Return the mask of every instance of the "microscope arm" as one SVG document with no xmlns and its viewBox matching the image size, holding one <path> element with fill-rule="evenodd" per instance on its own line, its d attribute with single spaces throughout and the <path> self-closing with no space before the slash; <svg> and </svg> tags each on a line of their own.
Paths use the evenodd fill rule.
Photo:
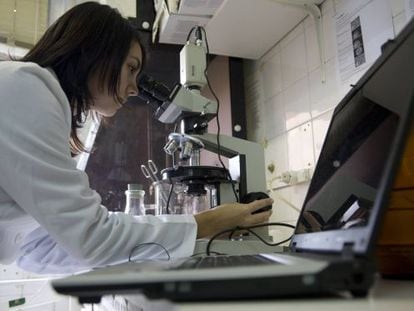
<svg viewBox="0 0 414 311">
<path fill-rule="evenodd" d="M 246 174 L 245 179 L 246 180 L 247 192 L 266 192 L 265 168 L 264 153 L 264 149 L 260 144 L 246 140 L 224 135 L 220 135 L 220 151 L 222 155 L 229 159 L 229 170 L 233 179 L 239 181 L 242 177 L 240 174 L 240 167 L 237 155 L 245 155 L 245 170 Z M 205 149 L 215 153 L 218 153 L 217 144 L 217 135 L 215 134 L 206 133 L 202 135 L 191 135 L 201 140 L 205 144 Z"/>
</svg>

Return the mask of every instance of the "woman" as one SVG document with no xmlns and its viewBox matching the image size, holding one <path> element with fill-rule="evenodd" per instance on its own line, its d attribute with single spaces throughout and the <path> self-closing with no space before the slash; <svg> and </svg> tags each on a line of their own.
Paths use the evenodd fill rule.
<svg viewBox="0 0 414 311">
<path fill-rule="evenodd" d="M 166 256 L 164 247 L 171 257 L 191 256 L 196 238 L 206 237 L 227 228 L 239 225 L 250 225 L 267 221 L 271 212 L 251 213 L 273 202 L 269 199 L 247 204 L 226 204 L 196 215 L 141 216 L 134 217 L 120 213 L 110 213 L 100 203 L 101 197 L 90 188 L 85 173 L 77 170 L 71 155 L 83 151 L 83 146 L 77 135 L 77 129 L 81 126 L 85 113 L 91 111 L 105 117 L 113 116 L 124 104 L 128 96 L 138 95 L 136 79 L 142 67 L 143 53 L 137 35 L 127 21 L 113 8 L 93 2 L 87 2 L 74 7 L 55 22 L 27 55 L 19 61 L 0 62 L 0 147 L 0 263 L 10 263 L 17 260 L 20 267 L 38 273 L 66 273 L 88 268 L 127 261 L 134 249 L 134 258 L 146 259 Z"/>
</svg>

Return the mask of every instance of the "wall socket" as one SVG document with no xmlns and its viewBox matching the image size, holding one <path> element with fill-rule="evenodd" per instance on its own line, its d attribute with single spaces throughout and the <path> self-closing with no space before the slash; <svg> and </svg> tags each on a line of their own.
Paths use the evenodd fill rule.
<svg viewBox="0 0 414 311">
<path fill-rule="evenodd" d="M 280 176 L 280 181 L 284 183 L 289 185 L 293 185 L 306 182 L 310 180 L 311 180 L 313 173 L 313 168 L 307 168 L 303 169 L 297 170 L 292 170 L 283 172 Z"/>
</svg>

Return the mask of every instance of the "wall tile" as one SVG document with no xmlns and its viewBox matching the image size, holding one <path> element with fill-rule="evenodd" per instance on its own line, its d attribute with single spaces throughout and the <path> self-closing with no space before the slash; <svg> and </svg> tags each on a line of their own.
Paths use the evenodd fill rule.
<svg viewBox="0 0 414 311">
<path fill-rule="evenodd" d="M 298 217 L 300 208 L 302 206 L 297 206 L 292 203 L 293 198 L 294 199 L 291 187 L 283 188 L 270 193 L 271 198 L 274 200 L 273 207 L 273 213 L 271 217 L 270 221 L 290 223 L 290 224 L 295 225 Z M 293 209 L 291 205 L 296 206 Z M 291 203 L 289 204 L 285 202 Z"/>
<path fill-rule="evenodd" d="M 309 186 L 309 182 L 307 183 L 299 184 L 292 187 L 291 188 L 292 197 L 291 199 L 291 203 L 300 209 L 301 209 L 306 197 L 306 195 L 308 191 Z"/>
<path fill-rule="evenodd" d="M 404 0 L 388 0 L 389 3 L 391 7 L 392 11 L 392 16 L 394 17 L 401 14 L 405 9 L 404 2 Z"/>
<path fill-rule="evenodd" d="M 313 144 L 312 127 L 310 122 L 309 122 L 288 131 L 287 136 L 288 152 L 289 170 L 298 170 L 314 166 L 314 155 Z"/>
<path fill-rule="evenodd" d="M 262 78 L 264 91 L 265 99 L 268 99 L 273 96 L 281 92 L 282 88 L 282 74 L 281 61 L 281 57 L 280 53 L 276 53 L 270 58 L 266 61 L 263 61 L 261 67 Z"/>
<path fill-rule="evenodd" d="M 309 91 L 308 80 L 306 76 L 286 89 L 283 93 L 283 98 L 285 103 L 285 107 L 286 129 L 290 129 L 310 120 L 311 116 L 310 112 Z"/>
<path fill-rule="evenodd" d="M 286 47 L 282 49 L 281 59 L 282 63 L 282 74 L 283 88 L 286 88 L 305 76 L 307 74 L 306 57 L 306 47 L 305 43 L 304 32 L 303 32 L 290 42 Z"/>
<path fill-rule="evenodd" d="M 270 59 L 274 57 L 275 54 L 280 53 L 281 53 L 282 47 L 279 41 L 277 44 L 276 42 L 274 46 L 270 48 L 270 50 L 263 55 L 260 59 L 260 61 L 265 62 L 269 61 Z"/>
<path fill-rule="evenodd" d="M 307 193 L 308 187 L 308 183 L 304 183 L 293 186 L 280 189 L 270 192 L 270 196 L 274 199 L 273 209 L 273 213 L 270 221 L 277 221 L 291 224 L 296 225 L 297 220 L 305 198 Z"/>
<path fill-rule="evenodd" d="M 264 151 L 265 153 L 266 177 L 267 184 L 269 189 L 274 187 L 283 186 L 279 181 L 274 179 L 276 177 L 281 175 L 281 173 L 287 171 L 289 167 L 288 161 L 287 146 L 287 137 L 286 133 L 285 133 L 269 141 Z M 267 168 L 271 165 L 275 166 L 274 167 L 274 171 L 270 172 Z"/>
<path fill-rule="evenodd" d="M 330 9 L 323 14 L 323 36 L 324 40 L 325 60 L 327 61 L 336 58 L 336 45 L 335 22 L 334 13 L 333 9 Z"/>
<path fill-rule="evenodd" d="M 401 31 L 408 22 L 406 18 L 406 13 L 404 12 L 406 11 L 402 12 L 398 15 L 394 17 L 393 16 L 394 34 L 396 35 Z"/>
<path fill-rule="evenodd" d="M 282 49 L 283 49 L 289 46 L 293 40 L 295 40 L 298 36 L 303 34 L 304 32 L 304 26 L 302 22 L 301 22 L 280 41 L 280 45 Z"/>
<path fill-rule="evenodd" d="M 266 172 L 267 182 L 284 171 L 302 169 L 308 167 L 314 167 L 322 146 L 333 113 L 333 109 L 350 90 L 350 85 L 340 82 L 337 70 L 335 20 L 335 0 L 325 0 L 322 6 L 323 22 L 323 34 L 325 50 L 326 74 L 326 82 L 322 84 L 316 31 L 313 18 L 309 16 L 289 33 L 264 56 L 251 67 L 250 72 L 255 71 L 256 75 L 260 75 L 261 99 L 254 95 L 257 112 L 260 116 L 259 124 L 250 124 L 249 129 L 261 134 L 255 136 L 268 141 L 265 151 L 265 158 L 266 166 L 272 163 L 276 168 L 275 173 Z M 274 181 L 268 188 L 278 188 L 269 194 L 275 199 L 272 221 L 280 221 L 296 224 L 299 212 L 278 198 L 278 194 L 298 208 L 302 206 L 308 187 L 309 183 L 292 186 L 287 186 L 279 181 Z M 404 0 L 389 0 L 392 9 L 394 28 L 397 34 L 406 23 L 404 8 Z M 271 228 L 276 237 L 284 232 L 281 228 Z M 258 76 L 250 75 L 256 80 Z"/>
<path fill-rule="evenodd" d="M 315 163 L 316 163 L 323 145 L 324 141 L 334 110 L 333 109 L 323 114 L 312 120 L 313 135 L 314 145 L 314 153 Z"/>
<path fill-rule="evenodd" d="M 285 111 L 282 94 L 281 93 L 271 98 L 265 102 L 265 117 L 264 115 L 266 126 L 266 131 L 265 136 L 267 140 L 271 139 L 285 132 L 286 130 L 285 123 L 286 125 Z"/>
<path fill-rule="evenodd" d="M 315 25 L 315 23 L 311 23 L 310 26 L 305 28 L 306 51 L 307 61 L 307 68 L 308 72 L 310 72 L 314 70 L 321 65 L 320 54 L 318 42 L 317 33 Z"/>
<path fill-rule="evenodd" d="M 338 95 L 339 90 L 338 79 L 338 75 L 336 67 L 336 60 L 331 60 L 325 64 L 325 82 L 322 82 L 322 75 L 320 67 L 315 70 L 309 74 L 310 101 L 311 111 L 312 117 L 318 116 L 325 111 L 331 109 L 337 105 L 341 99 Z"/>
</svg>

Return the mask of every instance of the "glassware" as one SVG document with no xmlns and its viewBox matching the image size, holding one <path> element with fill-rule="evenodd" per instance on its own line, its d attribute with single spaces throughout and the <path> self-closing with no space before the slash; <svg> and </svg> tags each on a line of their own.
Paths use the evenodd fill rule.
<svg viewBox="0 0 414 311">
<path fill-rule="evenodd" d="M 184 209 L 186 214 L 195 214 L 208 209 L 210 208 L 209 198 L 208 200 L 207 194 L 186 194 L 184 204 Z"/>
<path fill-rule="evenodd" d="M 142 185 L 138 184 L 128 184 L 128 190 L 125 191 L 126 199 L 126 204 L 125 213 L 132 215 L 145 215 L 145 213 L 144 200 L 145 192 L 146 191 L 142 190 Z"/>
<path fill-rule="evenodd" d="M 188 186 L 181 183 L 174 183 L 171 193 L 171 185 L 168 181 L 164 181 L 154 182 L 153 186 L 155 190 L 155 195 L 156 215 L 169 214 L 195 214 L 213 207 L 217 205 L 217 194 L 216 188 L 212 185 L 204 185 L 204 193 L 188 193 Z M 166 207 L 168 202 L 168 208 Z"/>
<path fill-rule="evenodd" d="M 195 214 L 211 208 L 217 205 L 217 191 L 215 186 L 207 184 L 203 186 L 204 188 L 204 192 L 201 191 L 196 193 L 188 193 L 188 190 L 185 194 L 184 200 L 184 204 L 183 208 L 186 214 Z"/>
<path fill-rule="evenodd" d="M 156 205 L 154 204 L 145 204 L 145 215 L 156 215 Z"/>
<path fill-rule="evenodd" d="M 183 214 L 184 193 L 186 186 L 182 184 L 178 183 L 174 183 L 171 193 L 171 184 L 167 181 L 158 181 L 153 183 L 153 185 L 155 192 L 155 203 L 156 207 L 155 209 L 156 215 L 175 214 Z"/>
</svg>

